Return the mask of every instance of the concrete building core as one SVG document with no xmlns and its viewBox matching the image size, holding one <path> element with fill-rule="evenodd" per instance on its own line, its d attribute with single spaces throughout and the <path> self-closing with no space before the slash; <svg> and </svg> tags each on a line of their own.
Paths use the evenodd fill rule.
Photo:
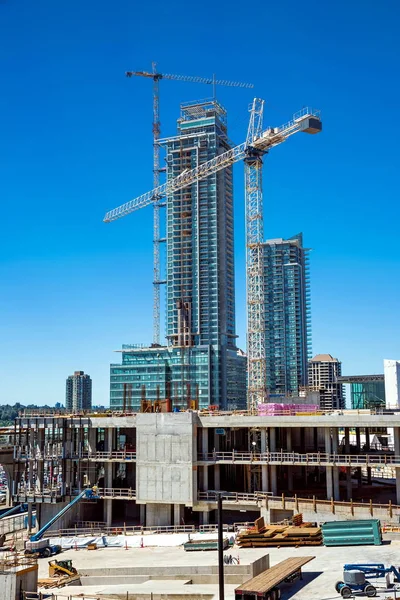
<svg viewBox="0 0 400 600">
<path fill-rule="evenodd" d="M 85 486 L 97 485 L 100 499 L 96 501 L 81 501 L 55 526 L 58 530 L 80 521 L 94 520 L 111 526 L 115 524 L 156 525 L 203 524 L 216 521 L 214 489 L 228 493 L 224 507 L 227 521 L 235 522 L 257 518 L 261 513 L 273 522 L 289 516 L 290 497 L 359 501 L 368 509 L 369 501 L 400 503 L 400 413 L 382 414 L 353 412 L 297 416 L 264 416 L 235 413 L 221 415 L 189 411 L 178 413 L 142 413 L 130 415 L 58 415 L 36 416 L 28 411 L 16 420 L 13 483 L 12 495 L 15 502 L 36 503 L 39 524 L 43 524 Z M 393 446 L 371 445 L 373 433 L 393 427 Z M 393 480 L 382 485 L 382 472 L 390 466 Z M 288 497 L 285 516 L 282 511 L 282 493 Z M 324 511 L 328 503 L 321 502 Z"/>
</svg>

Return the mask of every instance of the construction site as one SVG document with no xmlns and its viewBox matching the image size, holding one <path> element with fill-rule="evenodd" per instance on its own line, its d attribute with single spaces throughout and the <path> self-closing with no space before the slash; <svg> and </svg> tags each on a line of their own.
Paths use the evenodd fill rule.
<svg viewBox="0 0 400 600">
<path fill-rule="evenodd" d="M 153 189 L 106 213 L 104 220 L 107 224 L 148 206 L 153 206 L 153 342 L 123 344 L 121 362 L 110 365 L 110 408 L 99 413 L 85 408 L 22 410 L 12 427 L 3 432 L 0 457 L 7 481 L 6 506 L 0 513 L 0 582 L 11 600 L 32 600 L 45 597 L 147 599 L 213 598 L 238 600 L 331 597 L 334 590 L 345 599 L 359 592 L 369 597 L 395 591 L 400 575 L 395 564 L 396 545 L 400 540 L 400 407 L 345 410 L 338 360 L 326 354 L 311 359 L 311 337 L 308 258 L 302 235 L 264 240 L 262 172 L 265 155 L 297 133 L 317 134 L 323 130 L 319 111 L 304 107 L 280 126 L 263 126 L 264 101 L 255 97 L 250 106 L 247 135 L 239 146 L 229 141 L 227 111 L 216 98 L 217 86 L 252 88 L 251 84 L 158 73 L 154 63 L 152 72 L 128 71 L 128 78 L 145 77 L 153 83 Z M 235 298 L 233 164 L 244 162 L 245 191 L 247 352 L 237 346 Z M 158 86 L 162 80 L 190 81 L 213 86 L 213 98 L 181 104 L 176 136 L 161 138 Z M 343 545 L 352 546 L 352 564 L 343 565 Z M 160 323 L 160 305 L 165 295 L 165 336 Z M 325 385 L 320 374 L 332 379 Z"/>
</svg>

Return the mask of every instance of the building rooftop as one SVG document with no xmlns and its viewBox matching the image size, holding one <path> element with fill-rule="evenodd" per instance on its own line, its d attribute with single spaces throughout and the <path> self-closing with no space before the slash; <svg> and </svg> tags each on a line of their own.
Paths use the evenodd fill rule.
<svg viewBox="0 0 400 600">
<path fill-rule="evenodd" d="M 332 355 L 328 354 L 318 354 L 312 358 L 310 362 L 339 362 L 337 358 L 333 358 Z"/>
</svg>

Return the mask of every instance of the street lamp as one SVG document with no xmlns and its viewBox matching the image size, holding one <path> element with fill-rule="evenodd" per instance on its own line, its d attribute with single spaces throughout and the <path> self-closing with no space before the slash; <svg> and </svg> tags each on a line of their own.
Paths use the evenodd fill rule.
<svg viewBox="0 0 400 600">
<path fill-rule="evenodd" d="M 223 550 L 224 552 L 223 543 L 223 527 L 222 504 L 222 496 L 235 496 L 235 494 L 231 492 L 221 491 L 212 490 L 216 497 L 217 503 L 217 512 L 218 524 L 217 528 L 218 536 L 218 559 L 219 587 L 219 600 L 224 600 L 224 561 Z"/>
</svg>

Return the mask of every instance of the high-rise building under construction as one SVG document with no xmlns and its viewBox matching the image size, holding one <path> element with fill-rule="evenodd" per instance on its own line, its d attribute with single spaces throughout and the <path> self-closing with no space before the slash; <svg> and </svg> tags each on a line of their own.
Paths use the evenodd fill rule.
<svg viewBox="0 0 400 600">
<path fill-rule="evenodd" d="M 197 401 L 198 406 L 218 405 L 222 408 L 244 407 L 246 402 L 246 358 L 236 347 L 235 316 L 233 202 L 232 166 L 167 196 L 166 345 L 153 347 L 124 346 L 122 350 L 122 364 L 111 366 L 111 408 L 122 408 L 128 397 L 133 409 L 138 409 L 141 399 L 153 400 L 170 397 L 174 405 L 188 407 L 190 401 Z M 171 179 L 182 173 L 206 162 L 229 149 L 226 110 L 215 100 L 182 105 L 177 136 L 164 141 L 166 152 L 167 179 Z M 129 385 L 129 396 L 125 393 Z"/>
</svg>

